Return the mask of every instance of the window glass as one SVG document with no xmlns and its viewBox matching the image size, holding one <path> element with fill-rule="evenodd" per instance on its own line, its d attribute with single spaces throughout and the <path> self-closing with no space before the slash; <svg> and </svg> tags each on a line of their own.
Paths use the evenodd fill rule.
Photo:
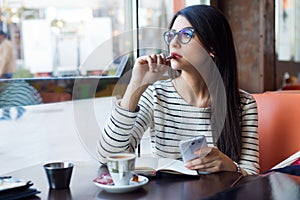
<svg viewBox="0 0 300 200">
<path fill-rule="evenodd" d="M 33 0 L 20 1 L 9 0 L 0 2 L 0 31 L 4 31 L 12 45 L 16 60 L 15 70 L 12 74 L 12 78 L 0 78 L 0 101 L 0 106 L 16 106 L 11 99 L 18 97 L 3 95 L 15 92 L 23 85 L 45 103 L 50 103 L 75 99 L 91 98 L 95 97 L 110 96 L 118 79 L 132 64 L 133 39 L 132 34 L 133 27 L 132 22 L 132 0 L 88 0 L 84 1 L 78 0 L 45 0 L 41 1 Z"/>
<path fill-rule="evenodd" d="M 275 31 L 276 43 L 276 52 L 278 60 L 283 61 L 291 61 L 300 62 L 300 25 L 296 21 L 300 16 L 300 2 L 295 0 L 276 0 L 275 5 L 276 3 L 275 16 L 275 25 L 276 33 Z"/>
<path fill-rule="evenodd" d="M 151 1 L 145 0 L 136 1 L 132 0 L 88 0 L 84 1 L 78 0 L 46 0 L 42 1 L 34 0 L 18 1 L 12 0 L 0 1 L 0 29 L 7 33 L 7 37 L 12 44 L 16 59 L 15 70 L 10 78 L 4 79 L 25 81 L 24 85 L 29 84 L 33 90 L 38 92 L 44 103 L 48 103 L 67 100 L 105 96 L 111 95 L 112 89 L 124 71 L 132 66 L 133 59 L 137 56 L 153 53 L 167 53 L 168 48 L 164 41 L 162 36 L 175 12 L 185 6 L 201 3 L 208 3 L 208 0 L 155 0 Z M 8 80 L 3 88 L 9 88 L 13 90 Z"/>
<path fill-rule="evenodd" d="M 168 26 L 174 14 L 177 10 L 175 9 L 180 9 L 185 6 L 188 6 L 198 4 L 209 4 L 211 0 L 173 0 L 175 1 L 167 0 L 155 0 L 151 1 L 145 0 L 139 0 L 138 19 L 138 24 L 139 30 L 138 28 L 139 33 L 138 42 L 139 55 L 143 55 L 155 53 L 159 53 L 161 52 L 166 53 L 167 47 L 163 39 L 163 34 L 168 28 Z"/>
<path fill-rule="evenodd" d="M 199 4 L 203 4 L 210 5 L 210 0 L 186 0 L 185 3 L 186 6 L 194 5 Z"/>
<path fill-rule="evenodd" d="M 101 75 L 114 75 L 122 59 L 120 53 L 125 52 L 124 48 L 130 48 L 132 41 L 122 40 L 117 36 L 121 33 L 132 29 L 131 16 L 132 12 L 131 7 L 131 1 L 127 0 L 99 0 L 77 1 L 66 0 L 62 1 L 55 0 L 51 1 L 9 1 L 1 1 L 0 20 L 0 29 L 6 32 L 14 47 L 16 59 L 16 67 L 12 78 L 53 77 L 88 76 Z M 97 60 L 97 64 L 89 66 L 83 66 L 83 65 L 92 52 L 101 45 L 105 48 L 101 59 Z"/>
<path fill-rule="evenodd" d="M 168 25 L 173 15 L 173 1 L 165 0 L 155 0 L 151 1 L 145 0 L 139 0 L 138 18 L 138 22 L 139 30 L 138 28 L 139 33 L 138 42 L 139 55 L 143 55 L 162 52 L 166 51 L 167 47 L 164 43 L 163 37 L 163 33 L 167 30 Z"/>
</svg>

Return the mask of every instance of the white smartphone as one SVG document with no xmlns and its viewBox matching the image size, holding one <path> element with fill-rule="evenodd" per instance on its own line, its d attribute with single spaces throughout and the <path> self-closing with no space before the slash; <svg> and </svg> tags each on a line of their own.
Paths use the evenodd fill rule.
<svg viewBox="0 0 300 200">
<path fill-rule="evenodd" d="M 194 138 L 189 139 L 180 141 L 179 146 L 181 153 L 184 164 L 185 163 L 189 161 L 198 157 L 200 156 L 195 155 L 195 151 L 196 151 L 204 147 L 207 147 L 207 144 L 206 139 L 204 135 L 201 135 Z"/>
</svg>

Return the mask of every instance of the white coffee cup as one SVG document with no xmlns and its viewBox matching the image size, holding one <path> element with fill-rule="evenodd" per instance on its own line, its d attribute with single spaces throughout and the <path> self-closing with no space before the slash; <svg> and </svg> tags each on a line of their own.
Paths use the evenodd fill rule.
<svg viewBox="0 0 300 200">
<path fill-rule="evenodd" d="M 118 186 L 129 185 L 130 181 L 133 176 L 135 167 L 135 158 L 136 158 L 135 154 L 131 153 L 118 153 L 114 154 L 111 154 L 107 156 L 107 167 L 115 185 Z"/>
</svg>

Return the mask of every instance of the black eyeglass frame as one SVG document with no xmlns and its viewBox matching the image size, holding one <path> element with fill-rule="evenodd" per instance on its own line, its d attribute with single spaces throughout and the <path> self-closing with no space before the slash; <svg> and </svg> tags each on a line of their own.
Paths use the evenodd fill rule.
<svg viewBox="0 0 300 200">
<path fill-rule="evenodd" d="M 177 34 L 179 42 L 182 44 L 188 44 L 194 36 L 195 32 L 195 29 L 191 27 L 186 27 L 182 29 L 177 32 L 176 31 L 172 29 L 165 32 L 164 33 L 163 35 L 165 43 L 169 46 L 171 42 L 176 36 Z M 182 37 L 184 34 L 188 34 L 189 36 L 189 37 L 188 41 L 184 42 L 182 41 Z M 172 39 L 168 40 L 167 39 L 169 36 L 166 35 L 170 33 L 173 33 L 173 35 Z M 187 31 L 189 32 L 184 32 Z"/>
</svg>

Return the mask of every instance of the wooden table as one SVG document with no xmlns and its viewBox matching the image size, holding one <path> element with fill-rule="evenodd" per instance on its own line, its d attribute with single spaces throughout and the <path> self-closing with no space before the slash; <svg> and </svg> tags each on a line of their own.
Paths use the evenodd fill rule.
<svg viewBox="0 0 300 200">
<path fill-rule="evenodd" d="M 233 188 L 225 190 L 215 195 L 212 199 L 230 199 L 257 200 L 300 200 L 300 176 L 297 176 L 276 172 L 268 174 L 264 175 L 250 176 L 245 177 Z"/>
<path fill-rule="evenodd" d="M 105 168 L 101 168 L 97 162 L 76 162 L 74 167 L 69 189 L 61 190 L 50 190 L 48 184 L 47 179 L 42 164 L 29 167 L 7 174 L 14 177 L 32 181 L 34 183 L 33 187 L 38 189 L 41 193 L 31 199 L 62 199 L 66 200 L 71 199 L 85 200 L 92 199 L 149 199 L 153 200 L 162 199 L 201 199 L 215 194 L 222 191 L 230 188 L 231 186 L 241 175 L 237 173 L 229 172 L 224 172 L 208 175 L 202 175 L 199 177 L 183 176 L 163 174 L 157 178 L 152 178 L 147 185 L 142 188 L 130 193 L 116 194 L 108 193 L 95 185 L 92 180 L 102 173 Z"/>
<path fill-rule="evenodd" d="M 41 193 L 29 199 L 67 200 L 76 199 L 80 200 L 99 199 L 152 199 L 150 200 L 169 199 L 175 200 L 180 199 L 186 199 L 190 200 L 195 199 L 249 199 L 262 200 L 274 199 L 279 200 L 283 199 L 296 200 L 300 200 L 300 177 L 279 173 L 278 172 L 265 175 L 257 175 L 242 177 L 239 173 L 231 172 L 223 172 L 195 177 L 163 174 L 157 178 L 153 178 L 144 187 L 133 192 L 120 194 L 108 193 L 95 185 L 92 180 L 108 169 L 102 167 L 96 162 L 76 162 L 75 165 L 69 189 L 59 190 L 50 190 L 48 184 L 47 179 L 42 164 L 29 167 L 7 174 L 17 178 L 21 178 L 26 180 L 30 180 L 34 183 L 34 187 L 38 189 Z"/>
</svg>

